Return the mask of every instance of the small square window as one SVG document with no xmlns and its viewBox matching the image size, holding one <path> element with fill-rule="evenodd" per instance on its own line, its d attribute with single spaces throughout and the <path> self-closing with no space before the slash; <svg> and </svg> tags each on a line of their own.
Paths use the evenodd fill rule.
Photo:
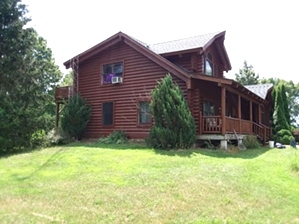
<svg viewBox="0 0 299 224">
<path fill-rule="evenodd" d="M 102 68 L 102 84 L 112 84 L 112 78 L 115 77 L 120 77 L 122 78 L 123 72 L 123 63 L 121 62 L 118 63 L 108 64 L 103 65 Z M 118 80 L 122 80 L 123 79 L 118 79 Z"/>
<path fill-rule="evenodd" d="M 151 121 L 150 116 L 150 107 L 149 102 L 139 102 L 139 106 L 138 121 L 139 124 L 150 124 Z"/>
</svg>

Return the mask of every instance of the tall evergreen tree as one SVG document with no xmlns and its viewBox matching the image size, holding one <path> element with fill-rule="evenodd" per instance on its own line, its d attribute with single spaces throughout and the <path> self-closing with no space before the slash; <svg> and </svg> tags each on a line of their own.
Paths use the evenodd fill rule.
<svg viewBox="0 0 299 224">
<path fill-rule="evenodd" d="M 286 96 L 286 100 L 288 104 L 289 119 L 289 123 L 293 125 L 298 125 L 299 107 L 299 83 L 294 83 L 291 79 L 290 81 L 286 81 L 281 79 L 275 78 L 268 78 L 270 79 L 263 78 L 261 81 L 261 83 L 271 83 L 275 86 L 284 85 Z M 273 96 L 272 98 L 274 102 L 275 101 L 275 97 Z M 275 87 L 274 90 L 276 89 Z"/>
<path fill-rule="evenodd" d="M 289 108 L 287 95 L 286 93 L 286 89 L 284 84 L 280 85 L 281 98 L 282 98 L 284 113 L 289 127 L 291 124 L 290 112 Z"/>
<path fill-rule="evenodd" d="M 289 115 L 288 102 L 286 97 L 285 88 L 283 84 L 281 84 L 276 87 L 275 88 L 275 94 L 273 94 L 275 97 L 274 105 L 273 120 L 273 127 L 274 137 L 277 142 L 280 142 L 284 144 L 289 144 L 291 139 L 293 139 L 293 137 L 291 133 L 290 116 Z"/>
<path fill-rule="evenodd" d="M 81 140 L 84 134 L 85 129 L 90 118 L 91 112 L 91 108 L 86 102 L 80 95 L 81 94 L 76 94 L 76 95 L 70 98 L 67 103 L 63 111 L 62 110 L 62 115 L 61 126 L 64 132 L 66 132 L 69 136 L 78 140 Z"/>
<path fill-rule="evenodd" d="M 255 73 L 252 65 L 248 65 L 247 62 L 248 61 L 244 61 L 242 69 L 239 69 L 239 73 L 235 73 L 236 81 L 243 85 L 254 85 L 259 83 L 259 75 Z"/>
<path fill-rule="evenodd" d="M 19 149 L 30 146 L 32 135 L 41 130 L 50 129 L 49 122 L 54 125 L 54 123 L 51 117 L 55 110 L 53 106 L 53 90 L 55 85 L 61 78 L 61 73 L 57 65 L 55 65 L 51 50 L 47 47 L 46 42 L 42 37 L 38 36 L 37 32 L 32 28 L 25 28 L 25 25 L 30 21 L 26 16 L 27 10 L 25 5 L 19 0 L 5 0 L 0 2 L 0 146 L 0 151 L 5 151 Z"/>
<path fill-rule="evenodd" d="M 283 129 L 290 130 L 290 125 L 287 119 L 286 113 L 287 115 L 288 111 L 286 111 L 287 105 L 287 100 L 283 97 L 285 97 L 285 93 L 281 92 L 285 90 L 283 86 L 284 85 L 280 85 L 275 88 L 275 96 L 274 107 L 273 120 L 275 132 L 276 134 L 279 130 Z"/>
<path fill-rule="evenodd" d="M 162 81 L 158 83 L 157 87 L 152 91 L 152 101 L 150 105 L 152 115 L 155 121 L 154 125 L 151 129 L 148 140 L 148 143 L 155 148 L 169 149 L 172 148 L 187 148 L 191 147 L 194 143 L 196 139 L 196 128 L 195 123 L 185 99 L 182 92 L 177 84 L 173 83 L 172 78 L 169 73 Z"/>
</svg>

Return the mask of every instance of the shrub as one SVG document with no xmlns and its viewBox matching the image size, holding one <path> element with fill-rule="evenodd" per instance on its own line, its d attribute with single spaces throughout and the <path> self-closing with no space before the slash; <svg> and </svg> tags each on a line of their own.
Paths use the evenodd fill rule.
<svg viewBox="0 0 299 224">
<path fill-rule="evenodd" d="M 259 148 L 261 147 L 261 143 L 259 141 L 256 136 L 252 135 L 246 135 L 243 139 L 243 143 L 246 148 L 248 149 L 252 149 Z"/>
<path fill-rule="evenodd" d="M 194 119 L 190 111 L 182 92 L 177 84 L 173 83 L 171 75 L 167 74 L 165 78 L 160 81 L 156 87 L 151 93 L 152 97 L 152 101 L 150 105 L 151 111 L 153 117 L 155 122 L 153 126 L 150 131 L 149 136 L 146 141 L 149 146 L 156 148 L 164 149 L 179 148 L 189 148 L 195 143 L 196 139 L 196 128 L 195 124 Z"/>
<path fill-rule="evenodd" d="M 128 140 L 126 135 L 124 131 L 113 131 L 110 135 L 106 137 L 100 138 L 98 142 L 100 143 L 111 144 L 122 144 L 127 142 Z"/>
<path fill-rule="evenodd" d="M 276 133 L 275 138 L 276 142 L 278 142 L 284 144 L 290 144 L 290 141 L 293 140 L 294 140 L 294 138 L 292 134 L 289 130 L 285 129 L 282 129 Z"/>
<path fill-rule="evenodd" d="M 69 100 L 62 112 L 62 117 L 61 124 L 62 130 L 66 133 L 71 137 L 77 140 L 81 140 L 83 136 L 86 126 L 89 121 L 89 120 L 91 113 L 91 107 L 87 105 L 85 100 L 78 94 L 77 94 L 72 97 Z"/>
<path fill-rule="evenodd" d="M 69 136 L 60 129 L 53 129 L 46 135 L 46 139 L 47 145 L 59 145 L 68 144 L 71 140 Z"/>
<path fill-rule="evenodd" d="M 45 146 L 46 144 L 46 134 L 44 130 L 39 130 L 32 134 L 32 136 L 30 142 L 31 147 L 35 148 L 36 147 L 41 146 Z"/>
</svg>

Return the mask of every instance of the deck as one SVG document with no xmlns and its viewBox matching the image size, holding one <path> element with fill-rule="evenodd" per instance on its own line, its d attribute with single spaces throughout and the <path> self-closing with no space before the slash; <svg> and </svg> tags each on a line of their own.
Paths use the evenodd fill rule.
<svg viewBox="0 0 299 224">
<path fill-rule="evenodd" d="M 73 94 L 73 87 L 71 86 L 65 86 L 61 87 L 56 87 L 55 92 L 55 102 L 58 103 L 62 103 L 70 98 Z"/>
<path fill-rule="evenodd" d="M 272 133 L 270 128 L 262 124 L 259 124 L 253 121 L 240 119 L 239 118 L 225 117 L 225 126 L 224 130 L 222 130 L 223 126 L 223 124 L 221 116 L 202 116 L 202 121 L 200 125 L 199 134 L 202 135 L 210 135 L 212 134 L 216 136 L 219 135 L 234 134 L 235 132 L 239 135 L 255 135 L 265 143 L 266 142 L 271 139 L 271 133 Z"/>
</svg>

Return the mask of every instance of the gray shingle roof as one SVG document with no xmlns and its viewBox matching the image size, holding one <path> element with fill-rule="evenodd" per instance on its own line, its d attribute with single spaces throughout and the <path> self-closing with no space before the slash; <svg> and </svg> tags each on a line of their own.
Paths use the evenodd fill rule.
<svg viewBox="0 0 299 224">
<path fill-rule="evenodd" d="M 197 36 L 184 39 L 181 39 L 167 42 L 150 45 L 149 44 L 149 49 L 158 54 L 160 54 L 174 52 L 192 49 L 195 49 L 203 47 L 213 38 L 218 34 L 222 32 L 216 32 L 214 33 L 213 33 Z"/>
<path fill-rule="evenodd" d="M 273 87 L 273 84 L 260 84 L 256 85 L 246 85 L 245 87 L 252 92 L 264 99 L 266 99 L 267 94 L 269 89 Z"/>
</svg>

